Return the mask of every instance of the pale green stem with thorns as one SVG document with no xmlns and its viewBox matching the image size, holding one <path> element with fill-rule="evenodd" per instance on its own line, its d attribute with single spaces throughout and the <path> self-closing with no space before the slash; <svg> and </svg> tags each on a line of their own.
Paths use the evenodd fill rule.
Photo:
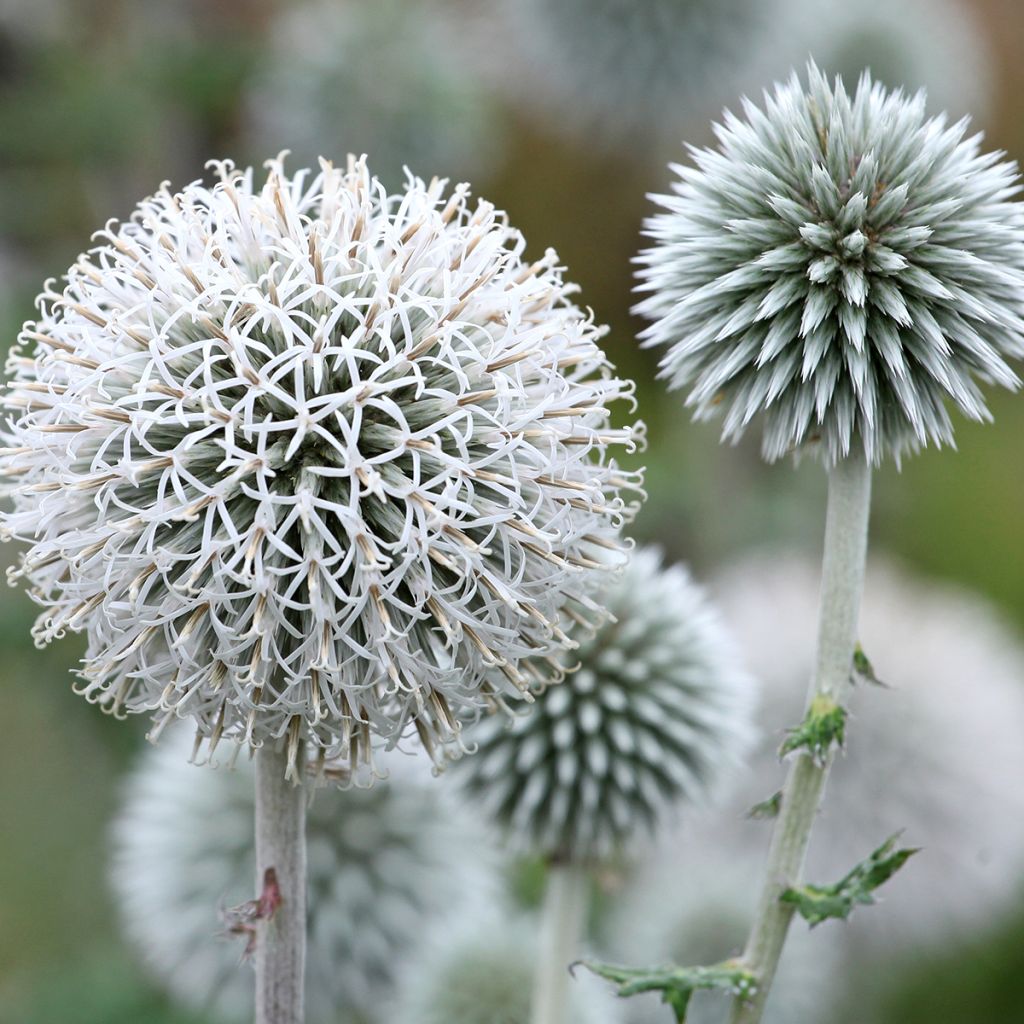
<svg viewBox="0 0 1024 1024">
<path fill-rule="evenodd" d="M 871 466 L 861 454 L 851 454 L 830 471 L 820 602 L 816 664 L 808 704 L 808 711 L 824 706 L 844 707 L 850 689 L 866 557 L 871 485 Z M 744 966 L 756 977 L 757 991 L 747 999 L 735 999 L 731 1024 L 758 1024 L 761 1020 L 795 907 L 779 900 L 786 888 L 799 883 L 812 827 L 836 748 L 832 743 L 819 757 L 806 747 L 793 753 L 770 848 L 765 881 L 753 927 L 743 957 Z"/>
<path fill-rule="evenodd" d="M 568 1018 L 568 988 L 570 981 L 569 966 L 578 956 L 578 947 L 587 910 L 588 878 L 585 870 L 575 864 L 554 862 L 549 866 L 536 965 L 531 1016 L 531 1024 L 565 1024 Z"/>
<path fill-rule="evenodd" d="M 304 786 L 291 778 L 295 764 L 303 764 L 301 745 L 289 755 L 286 742 L 268 740 L 256 753 L 256 787 L 255 816 L 258 912 L 255 959 L 256 993 L 255 1024 L 302 1024 L 304 1017 L 304 985 L 306 942 L 306 853 L 305 820 L 307 796 Z"/>
</svg>

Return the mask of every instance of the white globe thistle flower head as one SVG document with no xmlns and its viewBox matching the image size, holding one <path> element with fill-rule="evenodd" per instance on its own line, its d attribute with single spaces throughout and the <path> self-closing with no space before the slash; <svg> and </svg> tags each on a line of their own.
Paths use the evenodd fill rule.
<svg viewBox="0 0 1024 1024">
<path fill-rule="evenodd" d="M 599 615 L 588 594 L 623 554 L 618 528 L 633 513 L 638 476 L 619 470 L 609 450 L 634 448 L 640 427 L 612 428 L 608 407 L 632 394 L 632 385 L 616 377 L 597 344 L 603 330 L 573 304 L 553 251 L 528 264 L 523 239 L 489 203 L 470 204 L 468 187 L 410 178 L 402 192 L 389 195 L 360 159 L 291 176 L 273 160 L 265 182 L 221 162 L 216 184 L 159 190 L 70 269 L 62 292 L 49 285 L 9 362 L 7 442 L 0 464 L 14 497 L 14 511 L 2 515 L 3 534 L 29 543 L 19 570 L 44 608 L 35 631 L 41 644 L 72 630 L 88 633 L 82 693 L 111 712 L 154 711 L 156 730 L 173 717 L 189 717 L 212 748 L 222 737 L 253 748 L 286 736 L 293 759 L 301 741 L 319 758 L 359 761 L 375 736 L 390 742 L 414 728 L 428 747 L 453 735 L 457 718 L 526 690 L 567 641 L 560 618 Z"/>
<path fill-rule="evenodd" d="M 712 793 L 742 760 L 751 732 L 755 690 L 709 601 L 683 566 L 663 567 L 660 552 L 647 547 L 636 552 L 621 576 L 609 585 L 600 598 L 615 618 L 593 633 L 576 632 L 580 646 L 570 655 L 579 666 L 561 683 L 540 693 L 534 703 L 511 721 L 492 719 L 479 722 L 466 738 L 478 749 L 454 768 L 468 790 L 506 830 L 515 846 L 559 860 L 605 859 L 655 827 L 677 805 L 698 801 Z"/>
<path fill-rule="evenodd" d="M 449 42 L 461 29 L 444 4 L 424 4 L 409 0 L 305 0 L 284 6 L 271 25 L 269 49 L 248 90 L 244 133 L 257 153 L 288 147 L 302 163 L 313 161 L 325 146 L 372 153 L 376 173 L 390 186 L 402 182 L 404 166 L 429 169 L 431 173 L 479 176 L 496 163 L 502 148 L 500 122 L 480 80 L 465 60 L 452 60 Z"/>
<path fill-rule="evenodd" d="M 457 923 L 437 933 L 428 950 L 412 960 L 399 989 L 398 1010 L 393 1019 L 424 1024 L 529 1024 L 534 975 L 540 927 L 533 917 L 480 904 L 470 908 Z M 570 985 L 567 1024 L 619 1024 L 624 1020 L 623 1007 L 605 983 L 584 971 L 577 971 Z"/>
<path fill-rule="evenodd" d="M 874 79 L 891 88 L 901 87 L 910 92 L 926 88 L 929 109 L 959 117 L 969 114 L 977 120 L 991 110 L 995 84 L 993 78 L 994 58 L 973 13 L 959 0 L 903 0 L 899 3 L 888 3 L 884 0 L 864 0 L 854 5 L 838 0 L 786 0 L 780 13 L 782 36 L 789 42 L 788 51 L 798 61 L 811 54 L 822 71 L 853 83 L 866 67 Z"/>
<path fill-rule="evenodd" d="M 667 833 L 637 866 L 617 893 L 604 932 L 601 954 L 615 961 L 632 964 L 669 962 L 687 966 L 708 965 L 741 955 L 758 900 L 757 885 L 763 870 L 763 858 L 755 851 L 717 846 L 690 822 L 685 829 Z M 795 927 L 790 933 L 766 1009 L 765 1024 L 820 1024 L 823 1006 L 832 1006 L 840 985 L 836 973 L 840 963 L 836 932 Z M 721 992 L 696 992 L 686 1016 L 687 1024 L 727 1024 L 732 1001 Z M 626 999 L 624 1014 L 626 1024 L 664 1024 L 666 1010 L 657 994 Z"/>
<path fill-rule="evenodd" d="M 401 964 L 428 940 L 432 928 L 458 918 L 464 908 L 495 896 L 498 886 L 498 853 L 490 835 L 452 797 L 424 759 L 391 752 L 380 759 L 389 777 L 371 787 L 319 793 L 308 811 L 308 905 L 307 1014 L 310 1024 L 364 1024 L 391 1000 Z M 219 1023 L 252 1020 L 252 972 L 241 963 L 244 938 L 227 938 L 219 911 L 251 898 L 255 862 L 251 839 L 254 811 L 253 764 L 241 760 L 237 768 L 203 768 L 187 763 L 191 737 L 180 727 L 161 746 L 147 748 L 128 780 L 122 806 L 112 828 L 111 882 L 125 931 L 146 964 L 176 1002 Z"/>
<path fill-rule="evenodd" d="M 884 908 L 855 914 L 840 930 L 852 954 L 872 961 L 960 944 L 994 926 L 1016 897 L 1024 864 L 1024 792 L 1006 781 L 1024 774 L 1024 689 L 1024 643 L 983 599 L 964 590 L 915 577 L 887 562 L 869 562 L 860 632 L 863 648 L 887 689 L 860 682 L 850 703 L 851 723 L 847 746 L 830 776 L 828 797 L 811 843 L 805 875 L 812 882 L 834 882 L 895 831 L 904 830 L 900 844 L 923 850 L 879 892 Z M 806 626 L 815 620 L 820 574 L 815 563 L 797 554 L 757 553 L 738 561 L 718 578 L 713 589 L 751 664 L 759 666 L 763 684 L 762 743 L 752 759 L 754 768 L 721 828 L 708 827 L 706 842 L 717 858 L 771 838 L 766 823 L 742 821 L 744 811 L 780 786 L 784 773 L 776 754 L 786 729 L 800 721 L 806 686 L 813 669 L 813 635 Z"/>
<path fill-rule="evenodd" d="M 657 243 L 640 257 L 641 290 L 650 293 L 636 308 L 653 323 L 641 335 L 647 345 L 668 345 L 661 369 L 674 387 L 689 387 L 687 401 L 700 419 L 724 412 L 723 437 L 737 441 L 756 418 L 763 423 L 762 453 L 770 462 L 812 443 L 827 467 L 859 448 L 873 464 L 929 444 L 953 443 L 949 404 L 975 421 L 989 417 L 978 383 L 1019 384 L 1006 360 L 1023 352 L 1021 310 L 1024 258 L 1024 223 L 1012 198 L 1019 189 L 1016 166 L 980 149 L 980 136 L 966 137 L 967 123 L 927 117 L 924 97 L 888 91 L 865 73 L 852 96 L 809 64 L 806 87 L 796 75 L 765 97 L 763 110 L 744 100 L 744 120 L 728 113 L 717 129 L 719 148 L 693 151 L 694 167 L 678 166 L 672 195 L 655 197 L 664 210 L 647 221 L 647 233 Z"/>
<path fill-rule="evenodd" d="M 704 117 L 742 87 L 762 80 L 762 53 L 773 51 L 771 26 L 780 6 L 776 0 L 571 0 L 521 0 L 517 3 L 496 5 L 509 27 L 502 40 L 513 43 L 512 60 L 497 60 L 506 90 L 548 119 L 561 131 L 574 131 L 591 144 L 622 147 L 623 142 L 676 141 L 685 119 L 699 110 Z"/>
</svg>

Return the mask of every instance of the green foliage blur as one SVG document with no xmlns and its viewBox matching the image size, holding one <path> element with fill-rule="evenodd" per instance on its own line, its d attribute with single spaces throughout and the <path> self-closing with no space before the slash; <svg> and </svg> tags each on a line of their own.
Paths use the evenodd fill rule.
<svg viewBox="0 0 1024 1024">
<path fill-rule="evenodd" d="M 279 0 L 0 0 L 0 330 L 9 345 L 44 279 L 62 273 L 107 218 L 128 216 L 135 202 L 167 179 L 178 185 L 203 175 L 206 159 L 227 156 L 257 164 L 277 151 L 254 152 L 244 129 L 247 89 L 268 56 Z M 44 652 L 34 651 L 29 634 L 34 612 L 24 593 L 0 593 L 0 719 L 0 1024 L 203 1024 L 168 1007 L 121 938 L 106 888 L 106 827 L 117 799 L 120 776 L 143 740 L 144 721 L 111 722 L 71 692 L 71 673 L 82 646 L 71 638 Z M 495 160 L 475 189 L 509 211 L 536 254 L 553 245 L 582 286 L 581 300 L 612 326 L 607 343 L 611 358 L 637 383 L 641 414 L 649 427 L 650 449 L 635 461 L 647 465 L 650 499 L 634 531 L 702 571 L 746 548 L 782 541 L 815 551 L 820 545 L 825 479 L 815 464 L 764 466 L 754 441 L 733 448 L 719 446 L 714 425 L 691 425 L 679 399 L 656 381 L 657 357 L 636 346 L 637 321 L 630 317 L 632 269 L 649 192 L 663 188 L 669 177 L 658 147 L 599 148 L 494 98 Z M 994 425 L 959 425 L 957 452 L 927 452 L 879 475 L 872 542 L 933 576 L 961 582 L 989 596 L 1024 630 L 1024 398 L 993 395 Z M 886 1008 L 876 1020 L 902 1024 L 954 1020 L 961 1024 L 1003 1024 L 1024 1019 L 1024 911 L 1011 923 L 952 962 L 921 963 L 913 973 L 871 982 Z M 990 143 L 1024 157 L 1024 6 L 1013 0 L 973 0 L 996 54 L 999 94 L 988 126 Z M 323 139 L 324 154 L 343 159 L 348 144 L 343 136 Z M 697 127 L 692 142 L 707 142 L 708 130 Z M 533 894 L 535 880 L 524 875 L 522 889 Z M 446 0 L 471 9 L 475 0 Z M 5 567 L 16 552 L 1 549 Z"/>
</svg>

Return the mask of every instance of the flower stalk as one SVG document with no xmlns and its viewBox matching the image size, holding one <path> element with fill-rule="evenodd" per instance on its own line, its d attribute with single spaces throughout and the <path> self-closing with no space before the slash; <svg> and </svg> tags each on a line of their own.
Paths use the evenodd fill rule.
<svg viewBox="0 0 1024 1024">
<path fill-rule="evenodd" d="M 576 959 L 586 914 L 588 898 L 588 879 L 585 869 L 571 862 L 552 862 L 549 867 L 542 917 L 542 928 L 538 951 L 530 1024 L 564 1024 L 568 1014 L 568 987 L 570 980 L 569 965 Z"/>
<path fill-rule="evenodd" d="M 839 462 L 830 470 L 815 671 L 808 702 L 808 714 L 824 705 L 844 707 L 850 688 L 866 557 L 871 484 L 871 465 L 858 450 Z M 795 906 L 780 899 L 784 891 L 799 883 L 811 831 L 838 743 L 821 750 L 810 744 L 794 751 L 769 854 L 763 891 L 742 961 L 758 981 L 755 993 L 735 1000 L 731 1024 L 759 1024 L 782 951 Z"/>
<path fill-rule="evenodd" d="M 305 830 L 306 788 L 292 778 L 286 745 L 268 742 L 256 752 L 256 880 L 260 910 L 255 956 L 256 980 L 255 1024 L 302 1024 L 304 1017 L 304 983 L 306 948 L 306 845 Z"/>
</svg>

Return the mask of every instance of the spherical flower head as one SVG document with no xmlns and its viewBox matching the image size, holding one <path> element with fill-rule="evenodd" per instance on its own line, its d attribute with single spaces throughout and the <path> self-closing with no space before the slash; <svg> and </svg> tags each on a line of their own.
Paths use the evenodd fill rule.
<svg viewBox="0 0 1024 1024">
<path fill-rule="evenodd" d="M 400 964 L 417 953 L 433 926 L 488 898 L 497 887 L 497 854 L 489 835 L 452 797 L 423 760 L 392 752 L 380 758 L 390 776 L 372 787 L 318 792 L 307 814 L 309 908 L 306 1004 L 310 1024 L 358 1024 L 376 1017 L 377 1007 L 391 998 Z M 112 830 L 113 857 L 111 882 L 125 929 L 138 952 L 176 1002 L 221 1023 L 252 1020 L 252 977 L 240 960 L 245 938 L 229 939 L 220 916 L 224 910 L 251 898 L 255 867 L 253 848 L 254 786 L 251 762 L 241 761 L 235 770 L 201 768 L 188 763 L 190 736 L 180 728 L 157 748 L 148 748 L 129 777 L 123 803 Z"/>
<path fill-rule="evenodd" d="M 325 147 L 344 146 L 349 150 L 372 153 L 376 173 L 390 186 L 403 180 L 403 167 L 429 168 L 431 173 L 477 175 L 494 165 L 501 151 L 500 121 L 467 60 L 453 59 L 449 43 L 460 27 L 443 4 L 424 5 L 416 0 L 375 0 L 371 3 L 330 0 L 302 0 L 282 6 L 270 28 L 268 49 L 247 90 L 244 133 L 258 152 L 289 147 L 301 163 L 313 160 Z"/>
<path fill-rule="evenodd" d="M 682 567 L 663 568 L 658 551 L 643 548 L 601 598 L 615 618 L 593 634 L 576 630 L 580 645 L 572 656 L 578 667 L 559 685 L 546 690 L 510 724 L 496 719 L 479 722 L 468 738 L 479 750 L 455 767 L 467 788 L 507 830 L 517 845 L 552 857 L 579 860 L 608 857 L 644 830 L 652 830 L 670 805 L 697 800 L 710 791 L 741 760 L 749 737 L 753 700 L 753 683 L 739 667 L 733 648 L 707 598 Z"/>
<path fill-rule="evenodd" d="M 358 760 L 375 736 L 391 741 L 414 727 L 426 745 L 452 737 L 457 718 L 524 690 L 566 641 L 559 618 L 599 612 L 587 595 L 620 552 L 619 527 L 631 514 L 635 477 L 617 469 L 608 448 L 633 448 L 636 429 L 609 426 L 609 405 L 631 393 L 631 385 L 615 377 L 596 342 L 603 332 L 571 302 L 553 253 L 525 263 L 523 238 L 486 201 L 470 205 L 468 187 L 410 178 L 403 192 L 389 195 L 359 159 L 289 176 L 273 161 L 264 184 L 224 163 L 213 188 L 198 183 L 142 201 L 130 222 L 100 231 L 101 244 L 71 267 L 62 293 L 48 287 L 9 362 L 7 447 L 0 462 L 14 495 L 14 510 L 0 517 L 4 535 L 29 542 L 20 570 L 44 609 L 35 631 L 41 644 L 71 629 L 88 633 L 83 693 L 112 712 L 153 710 L 157 727 L 174 717 L 191 717 L 212 747 L 222 737 L 254 747 L 286 735 L 293 754 L 303 740 L 315 756 Z M 529 677 L 516 665 L 531 656 Z"/>
<path fill-rule="evenodd" d="M 980 137 L 966 137 L 966 121 L 948 127 L 943 117 L 927 118 L 923 93 L 909 98 L 862 77 L 853 97 L 810 64 L 805 87 L 795 75 L 765 98 L 764 110 L 744 101 L 745 121 L 728 113 L 718 131 L 719 149 L 694 151 L 695 167 L 679 167 L 673 195 L 657 198 L 665 211 L 648 220 L 647 231 L 657 244 L 642 256 L 641 289 L 652 293 L 636 308 L 654 322 L 642 335 L 648 345 L 669 345 L 661 367 L 674 387 L 690 387 L 688 401 L 700 419 L 724 411 L 724 437 L 737 440 L 757 416 L 763 421 L 763 455 L 771 461 L 814 441 L 826 466 L 861 448 L 873 464 L 930 443 L 952 443 L 953 431 L 947 402 L 975 421 L 989 416 L 977 382 L 1018 383 L 1005 359 L 1023 352 L 1024 223 L 1011 197 L 1019 190 L 1015 166 L 979 151 Z"/>
<path fill-rule="evenodd" d="M 847 745 L 830 774 L 828 794 L 810 848 L 805 877 L 812 882 L 834 882 L 891 834 L 903 829 L 901 844 L 923 850 L 878 893 L 886 905 L 880 913 L 856 913 L 841 930 L 853 958 L 841 974 L 862 984 L 865 976 L 880 977 L 881 960 L 954 946 L 986 932 L 1015 901 L 1024 862 L 1024 791 L 1006 782 L 1024 772 L 1024 689 L 1024 646 L 1019 635 L 977 594 L 916 576 L 890 563 L 875 561 L 868 566 L 860 634 L 864 650 L 885 688 L 860 681 L 850 699 Z M 788 551 L 748 554 L 717 577 L 713 590 L 748 659 L 757 659 L 763 684 L 762 742 L 752 754 L 752 768 L 720 822 L 701 831 L 716 863 L 768 843 L 771 829 L 763 822 L 742 820 L 745 811 L 780 787 L 785 773 L 776 754 L 787 729 L 800 721 L 814 661 L 813 625 L 819 600 L 820 568 L 815 562 Z"/>
<path fill-rule="evenodd" d="M 427 1024 L 529 1024 L 531 997 L 540 932 L 535 919 L 502 908 L 502 912 L 479 905 L 469 909 L 460 921 L 436 934 L 428 952 L 415 960 L 400 987 L 398 1011 L 392 1019 Z M 607 985 L 585 972 L 576 972 L 569 989 L 569 1006 L 566 1024 L 617 1024 L 623 1020 L 623 1005 Z"/>
</svg>

